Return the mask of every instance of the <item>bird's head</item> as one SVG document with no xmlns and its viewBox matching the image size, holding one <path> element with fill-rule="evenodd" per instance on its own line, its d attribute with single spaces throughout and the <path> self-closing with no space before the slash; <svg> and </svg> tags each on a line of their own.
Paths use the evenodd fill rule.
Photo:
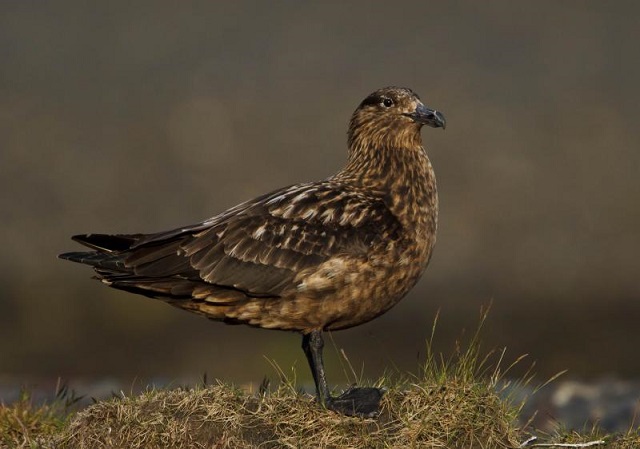
<svg viewBox="0 0 640 449">
<path fill-rule="evenodd" d="M 415 92 L 408 88 L 392 87 L 387 87 L 375 91 L 364 99 L 352 115 L 348 134 L 350 147 L 362 145 L 369 145 L 400 148 L 421 145 L 420 130 L 423 125 L 444 129 L 446 124 L 444 116 L 439 112 L 425 106 Z"/>
</svg>

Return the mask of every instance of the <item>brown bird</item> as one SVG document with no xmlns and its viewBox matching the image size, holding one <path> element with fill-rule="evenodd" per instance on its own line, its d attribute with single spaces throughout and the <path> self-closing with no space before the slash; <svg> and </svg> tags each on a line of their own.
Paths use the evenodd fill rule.
<svg viewBox="0 0 640 449">
<path fill-rule="evenodd" d="M 366 322 L 388 311 L 413 287 L 427 266 L 436 238 L 438 200 L 434 172 L 423 146 L 420 132 L 422 125 L 445 128 L 445 119 L 441 113 L 426 107 L 411 89 L 388 87 L 376 91 L 364 99 L 352 115 L 348 132 L 348 162 L 342 170 L 325 180 L 286 187 L 243 203 L 201 223 L 160 233 L 120 235 L 90 234 L 73 236 L 75 240 L 94 251 L 65 253 L 58 257 L 92 266 L 99 280 L 111 287 L 164 300 L 174 306 L 200 314 L 210 319 L 265 328 L 300 332 L 303 336 L 302 345 L 314 378 L 319 402 L 330 409 L 347 415 L 373 416 L 378 412 L 382 391 L 376 388 L 352 388 L 337 397 L 331 396 L 326 380 L 322 357 L 323 331 L 346 329 Z"/>
</svg>

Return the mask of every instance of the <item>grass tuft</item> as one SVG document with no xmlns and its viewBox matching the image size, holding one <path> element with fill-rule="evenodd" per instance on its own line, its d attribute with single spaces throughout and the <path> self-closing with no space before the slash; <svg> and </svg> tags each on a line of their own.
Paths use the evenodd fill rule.
<svg viewBox="0 0 640 449">
<path fill-rule="evenodd" d="M 59 381 L 56 390 L 55 399 L 49 404 L 36 405 L 27 391 L 23 389 L 18 400 L 9 406 L 0 402 L 0 447 L 43 447 L 46 441 L 60 433 L 69 420 L 69 411 L 74 404 L 81 399 L 64 384 Z"/>
</svg>

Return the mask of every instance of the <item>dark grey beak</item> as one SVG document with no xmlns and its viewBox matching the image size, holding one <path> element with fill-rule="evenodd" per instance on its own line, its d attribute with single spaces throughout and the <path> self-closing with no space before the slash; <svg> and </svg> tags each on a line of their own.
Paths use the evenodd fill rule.
<svg viewBox="0 0 640 449">
<path fill-rule="evenodd" d="M 444 129 L 446 128 L 446 121 L 442 113 L 438 111 L 430 109 L 423 105 L 424 104 L 419 103 L 416 109 L 413 113 L 404 114 L 413 119 L 417 123 L 430 126 L 436 128 L 440 127 Z"/>
</svg>

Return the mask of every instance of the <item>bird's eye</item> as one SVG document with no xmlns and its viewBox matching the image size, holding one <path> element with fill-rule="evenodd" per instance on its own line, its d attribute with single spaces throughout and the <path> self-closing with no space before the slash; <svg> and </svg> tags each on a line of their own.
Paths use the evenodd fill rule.
<svg viewBox="0 0 640 449">
<path fill-rule="evenodd" d="M 391 99 L 385 98 L 382 103 L 385 107 L 389 107 L 393 106 L 393 101 Z"/>
</svg>

